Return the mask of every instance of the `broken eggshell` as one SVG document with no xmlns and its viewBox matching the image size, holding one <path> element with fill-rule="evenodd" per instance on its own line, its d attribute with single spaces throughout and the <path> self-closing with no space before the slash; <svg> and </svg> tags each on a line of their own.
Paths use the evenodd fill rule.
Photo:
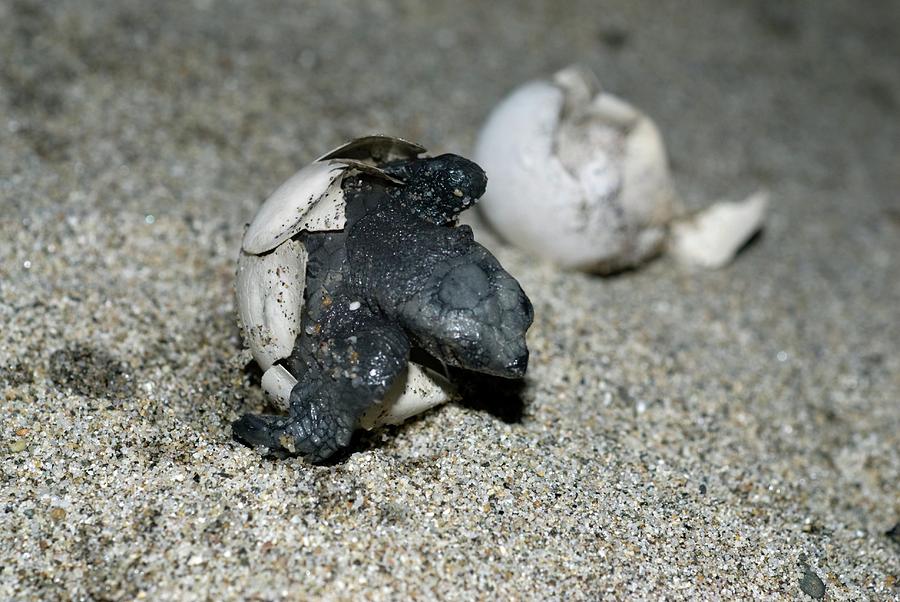
<svg viewBox="0 0 900 602">
<path fill-rule="evenodd" d="M 674 189 L 662 136 L 651 119 L 627 102 L 601 90 L 593 73 L 576 66 L 557 72 L 551 80 L 532 81 L 516 89 L 492 111 L 480 133 L 474 153 L 475 160 L 485 168 L 490 182 L 479 207 L 484 218 L 505 240 L 536 256 L 544 257 L 565 268 L 603 274 L 635 267 L 666 250 L 670 226 L 679 218 L 681 204 Z M 677 247 L 692 250 L 678 255 L 684 262 L 709 267 L 725 265 L 732 257 L 720 258 L 722 248 L 736 251 L 761 225 L 766 205 L 753 202 L 752 209 L 735 213 L 750 221 L 738 223 L 736 219 L 703 221 L 702 215 L 692 216 L 692 223 L 717 228 L 723 224 L 732 228 L 715 233 L 682 230 Z M 697 249 L 710 242 L 719 246 L 706 252 Z M 715 262 L 701 256 L 717 255 Z"/>
<path fill-rule="evenodd" d="M 558 72 L 553 79 L 530 82 L 516 90 L 493 110 L 480 134 L 474 155 L 489 175 L 489 185 L 480 205 L 482 214 L 504 239 L 533 254 L 548 258 L 566 268 L 597 272 L 610 272 L 637 265 L 662 250 L 667 225 L 674 212 L 674 193 L 661 136 L 652 121 L 627 103 L 607 93 L 597 93 L 598 86 L 589 73 L 576 67 Z"/>
<path fill-rule="evenodd" d="M 769 200 L 767 192 L 758 192 L 739 202 L 720 201 L 688 218 L 680 219 L 672 224 L 667 250 L 678 260 L 687 265 L 715 269 L 727 265 L 739 250 L 761 228 L 768 205 Z"/>
<path fill-rule="evenodd" d="M 307 256 L 304 244 L 292 238 L 301 231 L 315 232 L 341 230 L 345 224 L 345 201 L 341 183 L 344 177 L 359 170 L 393 181 L 395 180 L 376 167 L 376 162 L 418 156 L 424 148 L 401 139 L 384 136 L 370 136 L 355 140 L 332 151 L 297 172 L 269 196 L 245 231 L 240 254 L 236 282 L 236 299 L 241 328 L 254 359 L 263 371 L 261 385 L 277 405 L 285 409 L 297 378 L 278 362 L 290 356 L 299 330 L 304 299 Z M 386 424 L 399 424 L 408 418 L 450 400 L 455 394 L 453 387 L 443 376 L 426 367 L 410 362 L 408 368 L 382 400 L 361 418 L 359 426 L 369 429 Z"/>
</svg>

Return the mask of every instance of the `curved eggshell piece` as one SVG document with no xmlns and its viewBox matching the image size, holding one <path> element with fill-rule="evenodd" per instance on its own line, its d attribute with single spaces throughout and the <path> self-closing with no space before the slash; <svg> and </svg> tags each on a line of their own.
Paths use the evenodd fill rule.
<svg viewBox="0 0 900 602">
<path fill-rule="evenodd" d="M 263 370 L 268 370 L 274 362 L 290 355 L 299 330 L 305 285 L 307 253 L 302 242 L 289 240 L 280 245 L 271 253 L 260 256 L 242 252 L 239 259 L 236 286 L 236 294 L 239 315 L 245 339 L 256 361 Z"/>
<path fill-rule="evenodd" d="M 347 167 L 340 162 L 324 161 L 311 163 L 296 173 L 271 194 L 262 205 L 247 229 L 243 238 L 242 249 L 248 254 L 261 254 L 273 249 L 302 230 L 317 231 L 341 230 L 345 223 L 345 203 L 339 180 Z"/>
<path fill-rule="evenodd" d="M 431 408 L 451 400 L 455 394 L 453 386 L 438 373 L 414 363 L 410 362 L 407 370 L 402 373 L 387 394 L 383 401 L 372 406 L 360 419 L 359 427 L 369 430 L 388 424 L 399 424 L 410 418 Z M 284 366 L 277 364 L 270 367 L 262 376 L 261 385 L 281 409 L 289 408 L 290 393 L 298 381 Z"/>
<path fill-rule="evenodd" d="M 261 385 L 263 389 L 277 404 L 280 409 L 285 410 L 289 407 L 290 394 L 293 388 L 297 384 L 297 380 L 283 365 L 275 364 L 265 371 L 261 379 Z"/>
<path fill-rule="evenodd" d="M 408 367 L 397 379 L 381 403 L 375 404 L 364 413 L 360 420 L 359 427 L 369 430 L 385 424 L 400 424 L 409 418 L 450 400 L 455 396 L 455 391 L 451 383 L 438 373 L 413 362 L 409 362 Z"/>
<path fill-rule="evenodd" d="M 372 161 L 377 164 L 396 159 L 411 159 L 426 151 L 426 149 L 417 144 L 395 137 L 380 135 L 373 135 L 355 139 L 327 153 L 318 159 L 318 161 L 333 159 L 355 159 L 363 161 Z"/>
</svg>

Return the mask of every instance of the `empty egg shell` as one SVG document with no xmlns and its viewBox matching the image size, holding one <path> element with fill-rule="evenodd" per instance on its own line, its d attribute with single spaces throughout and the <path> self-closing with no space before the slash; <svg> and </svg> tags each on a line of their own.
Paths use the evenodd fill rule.
<svg viewBox="0 0 900 602">
<path fill-rule="evenodd" d="M 601 91 L 591 73 L 573 66 L 558 73 L 550 80 L 533 81 L 515 90 L 493 110 L 480 134 L 474 154 L 489 176 L 489 185 L 480 205 L 482 214 L 503 238 L 528 252 L 549 259 L 566 268 L 607 273 L 638 265 L 663 250 L 668 226 L 675 212 L 676 199 L 662 138 L 655 124 L 645 115 L 618 97 Z"/>
</svg>

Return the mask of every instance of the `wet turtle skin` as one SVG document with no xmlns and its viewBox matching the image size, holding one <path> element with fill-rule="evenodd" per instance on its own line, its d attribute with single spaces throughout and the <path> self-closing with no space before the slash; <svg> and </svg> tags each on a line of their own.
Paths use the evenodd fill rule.
<svg viewBox="0 0 900 602">
<path fill-rule="evenodd" d="M 487 177 L 478 165 L 454 154 L 437 157 L 396 161 L 380 166 L 403 185 L 364 172 L 345 179 L 342 185 L 346 200 L 344 231 L 299 234 L 309 254 L 301 331 L 285 365 L 299 380 L 291 391 L 288 416 L 247 414 L 233 424 L 234 437 L 251 445 L 264 446 L 275 452 L 299 454 L 314 462 L 326 460 L 348 444 L 363 412 L 379 402 L 408 364 L 411 350 L 423 351 L 445 365 L 506 378 L 522 378 L 529 362 L 524 336 L 533 319 L 533 307 L 517 282 L 482 245 L 475 242 L 470 227 L 454 225 L 457 216 L 485 192 Z"/>
</svg>

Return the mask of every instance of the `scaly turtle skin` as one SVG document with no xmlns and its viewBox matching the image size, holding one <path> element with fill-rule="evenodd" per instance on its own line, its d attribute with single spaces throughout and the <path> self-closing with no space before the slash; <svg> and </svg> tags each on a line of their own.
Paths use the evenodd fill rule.
<svg viewBox="0 0 900 602">
<path fill-rule="evenodd" d="M 484 193 L 487 176 L 476 164 L 456 155 L 396 159 L 376 166 L 347 164 L 355 170 L 340 182 L 344 202 L 343 229 L 330 231 L 302 229 L 287 242 L 301 245 L 307 256 L 302 307 L 292 353 L 280 363 L 296 380 L 289 394 L 289 416 L 245 415 L 232 425 L 235 438 L 276 451 L 300 454 L 313 461 L 323 461 L 348 444 L 363 418 L 382 402 L 405 371 L 412 368 L 410 353 L 428 356 L 450 366 L 508 378 L 522 378 L 529 360 L 524 336 L 533 319 L 532 305 L 518 284 L 486 249 L 474 241 L 470 227 L 453 225 L 459 214 Z"/>
</svg>

